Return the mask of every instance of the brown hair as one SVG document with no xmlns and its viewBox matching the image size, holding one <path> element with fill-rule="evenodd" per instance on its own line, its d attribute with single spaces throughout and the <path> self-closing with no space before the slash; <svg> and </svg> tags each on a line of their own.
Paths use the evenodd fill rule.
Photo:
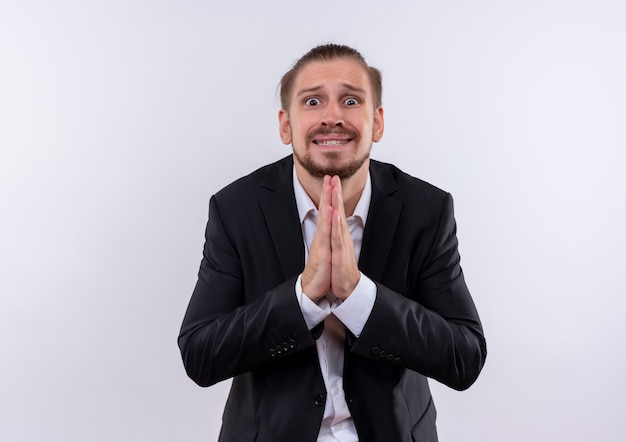
<svg viewBox="0 0 626 442">
<path fill-rule="evenodd" d="M 285 73 L 281 79 L 280 86 L 280 93 L 281 105 L 283 109 L 288 110 L 292 89 L 299 71 L 309 63 L 317 61 L 328 61 L 340 58 L 347 58 L 357 62 L 365 69 L 369 77 L 373 95 L 375 108 L 381 107 L 382 101 L 382 73 L 376 68 L 368 66 L 363 56 L 356 50 L 348 46 L 335 44 L 326 44 L 315 47 L 298 59 L 290 70 Z"/>
</svg>

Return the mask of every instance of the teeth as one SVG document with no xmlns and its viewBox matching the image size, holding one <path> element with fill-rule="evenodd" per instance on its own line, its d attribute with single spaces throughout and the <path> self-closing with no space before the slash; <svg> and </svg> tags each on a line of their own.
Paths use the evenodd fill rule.
<svg viewBox="0 0 626 442">
<path fill-rule="evenodd" d="M 323 146 L 338 146 L 342 145 L 347 144 L 349 140 L 327 140 L 325 141 L 318 141 L 314 142 L 318 145 Z"/>
</svg>

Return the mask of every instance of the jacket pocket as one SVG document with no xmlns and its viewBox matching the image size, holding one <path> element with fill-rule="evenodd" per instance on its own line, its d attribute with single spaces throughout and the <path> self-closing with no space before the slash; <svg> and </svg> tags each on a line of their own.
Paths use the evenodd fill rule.
<svg viewBox="0 0 626 442">
<path fill-rule="evenodd" d="M 418 421 L 413 427 L 411 431 L 412 441 L 415 442 L 438 442 L 438 438 L 436 428 L 436 411 L 432 397 L 425 411 Z"/>
<path fill-rule="evenodd" d="M 223 422 L 218 441 L 221 442 L 253 442 L 256 438 L 258 429 L 252 422 L 239 415 L 240 414 L 226 406 L 223 416 Z"/>
</svg>

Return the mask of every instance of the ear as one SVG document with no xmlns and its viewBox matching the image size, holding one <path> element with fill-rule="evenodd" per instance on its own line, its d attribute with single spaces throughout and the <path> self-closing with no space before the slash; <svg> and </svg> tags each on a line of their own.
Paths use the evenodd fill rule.
<svg viewBox="0 0 626 442">
<path fill-rule="evenodd" d="M 291 144 L 292 142 L 292 138 L 290 122 L 289 116 L 287 110 L 281 109 L 278 114 L 279 124 L 279 129 L 281 141 L 286 145 Z"/>
<path fill-rule="evenodd" d="M 384 130 L 384 111 L 382 107 L 378 107 L 374 112 L 374 119 L 373 126 L 372 141 L 376 142 L 380 141 L 382 138 Z"/>
</svg>

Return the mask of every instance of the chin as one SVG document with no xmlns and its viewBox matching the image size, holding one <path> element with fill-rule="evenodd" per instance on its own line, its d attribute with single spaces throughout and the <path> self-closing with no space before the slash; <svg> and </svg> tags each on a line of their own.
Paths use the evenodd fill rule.
<svg viewBox="0 0 626 442">
<path fill-rule="evenodd" d="M 337 175 L 341 180 L 345 180 L 351 177 L 360 170 L 369 158 L 369 153 L 359 158 L 348 161 L 340 162 L 338 157 L 340 156 L 340 152 L 327 152 L 325 155 L 325 164 L 321 164 L 313 160 L 308 154 L 303 157 L 294 152 L 294 156 L 299 164 L 313 177 L 322 178 L 327 175 L 332 176 Z"/>
</svg>

